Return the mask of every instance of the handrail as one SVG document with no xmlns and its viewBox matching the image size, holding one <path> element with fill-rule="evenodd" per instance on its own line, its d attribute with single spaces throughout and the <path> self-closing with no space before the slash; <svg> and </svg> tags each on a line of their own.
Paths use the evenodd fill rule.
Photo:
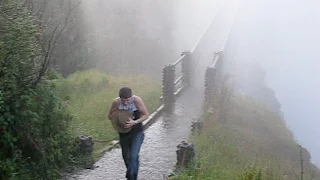
<svg viewBox="0 0 320 180">
<path fill-rule="evenodd" d="M 176 85 L 182 80 L 183 76 L 182 74 L 174 83 L 174 85 Z"/>
<path fill-rule="evenodd" d="M 154 122 L 161 114 L 164 109 L 164 104 L 161 104 L 156 111 L 151 114 L 148 119 L 142 122 L 143 129 L 147 129 L 150 125 L 154 123 Z"/>
<path fill-rule="evenodd" d="M 187 55 L 183 54 L 177 61 L 172 64 L 174 66 L 175 66 L 183 60 L 183 58 Z"/>
<path fill-rule="evenodd" d="M 182 92 L 183 88 L 184 87 L 181 87 L 174 93 L 176 97 L 178 95 Z"/>
<path fill-rule="evenodd" d="M 221 56 L 222 51 L 218 51 L 220 52 L 216 52 L 214 55 L 213 62 L 209 67 L 210 68 L 216 68 L 216 64 L 217 64 Z"/>
<path fill-rule="evenodd" d="M 203 33 L 198 40 L 192 50 L 193 51 L 188 51 L 181 53 L 181 56 L 173 63 L 168 65 L 163 68 L 163 95 L 160 97 L 161 103 L 160 107 L 152 114 L 150 116 L 147 120 L 143 122 L 144 129 L 148 128 L 152 124 L 153 124 L 163 111 L 169 112 L 169 114 L 172 110 L 173 105 L 175 100 L 189 85 L 190 71 L 191 66 L 189 61 L 192 56 L 193 52 L 196 50 L 214 22 L 217 16 L 216 15 L 221 12 L 221 7 L 223 3 L 219 4 L 218 11 L 214 15 L 211 21 L 206 28 Z M 176 67 L 180 62 L 182 65 L 182 74 L 176 79 L 175 71 Z M 219 54 L 215 54 L 214 61 L 212 65 L 214 67 L 218 60 L 220 56 Z M 181 86 L 177 84 L 181 83 L 179 82 L 183 82 Z"/>
</svg>

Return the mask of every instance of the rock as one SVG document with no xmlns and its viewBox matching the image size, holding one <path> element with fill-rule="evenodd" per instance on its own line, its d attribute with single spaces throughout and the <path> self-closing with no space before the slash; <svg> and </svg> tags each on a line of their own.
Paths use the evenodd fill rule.
<svg viewBox="0 0 320 180">
<path fill-rule="evenodd" d="M 85 153 L 92 153 L 93 149 L 93 147 L 94 143 L 91 137 L 87 136 L 81 136 L 79 139 L 79 147 L 78 145 L 80 152 Z"/>
<path fill-rule="evenodd" d="M 186 142 L 184 141 L 183 141 L 177 146 L 178 150 L 176 151 L 177 157 L 177 166 L 187 166 L 191 163 L 192 163 L 195 156 L 195 154 L 194 145 Z"/>
<path fill-rule="evenodd" d="M 90 162 L 90 163 L 85 164 L 85 169 L 89 169 L 93 170 L 96 166 L 94 166 L 94 162 Z"/>
<path fill-rule="evenodd" d="M 195 119 L 192 123 L 191 128 L 192 126 L 192 132 L 193 134 L 196 130 L 197 131 L 201 132 L 203 127 L 203 122 L 199 120 L 201 119 Z"/>
</svg>

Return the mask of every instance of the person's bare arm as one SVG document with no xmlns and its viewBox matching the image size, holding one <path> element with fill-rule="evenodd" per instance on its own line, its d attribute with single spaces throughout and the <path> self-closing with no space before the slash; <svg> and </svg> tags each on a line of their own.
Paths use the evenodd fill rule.
<svg viewBox="0 0 320 180">
<path fill-rule="evenodd" d="M 112 104 L 109 111 L 108 118 L 110 121 L 112 117 L 112 113 L 117 110 L 117 103 L 115 99 L 112 103 Z"/>
<path fill-rule="evenodd" d="M 143 101 L 140 97 L 137 96 L 135 99 L 135 103 L 138 110 L 140 111 L 141 115 L 139 119 L 135 120 L 137 122 L 135 123 L 140 123 L 146 120 L 147 118 L 148 120 L 149 114 L 149 113 Z"/>
</svg>

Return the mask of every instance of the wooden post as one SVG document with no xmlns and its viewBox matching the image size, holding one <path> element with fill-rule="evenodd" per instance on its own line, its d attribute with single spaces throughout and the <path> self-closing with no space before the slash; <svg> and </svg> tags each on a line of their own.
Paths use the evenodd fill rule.
<svg viewBox="0 0 320 180">
<path fill-rule="evenodd" d="M 163 77 L 162 81 L 163 85 L 162 89 L 163 91 L 163 102 L 165 107 L 164 110 L 169 113 L 173 112 L 174 105 L 175 101 L 175 94 L 174 96 L 175 88 L 174 82 L 175 80 L 175 68 L 174 66 L 170 64 L 171 65 L 166 65 L 163 69 Z"/>
<path fill-rule="evenodd" d="M 188 86 L 190 85 L 191 81 L 191 53 L 190 51 L 186 51 L 181 53 L 182 57 L 184 54 L 185 56 L 182 61 L 182 76 L 183 74 L 182 79 L 183 85 Z"/>
<path fill-rule="evenodd" d="M 219 52 L 219 58 L 217 62 L 216 67 L 215 67 L 217 71 L 216 74 L 218 77 L 221 77 L 223 73 L 223 67 L 224 69 L 223 65 L 224 55 L 223 57 L 223 52 L 221 52 L 223 51 Z"/>
<path fill-rule="evenodd" d="M 205 104 L 209 106 L 212 105 L 213 100 L 214 88 L 215 79 L 216 73 L 216 69 L 211 67 L 209 67 L 206 69 L 205 78 Z"/>
<path fill-rule="evenodd" d="M 188 167 L 188 166 L 192 165 L 193 162 L 194 164 L 195 150 L 194 145 L 186 142 L 184 141 L 183 141 L 177 146 L 178 150 L 176 152 L 177 157 L 177 161 L 176 166 L 180 168 Z"/>
</svg>

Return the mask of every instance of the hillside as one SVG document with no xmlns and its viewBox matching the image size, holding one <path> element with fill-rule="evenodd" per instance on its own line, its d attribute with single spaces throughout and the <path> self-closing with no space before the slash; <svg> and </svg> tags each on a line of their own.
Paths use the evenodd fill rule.
<svg viewBox="0 0 320 180">
<path fill-rule="evenodd" d="M 220 86 L 216 88 L 216 93 L 214 99 L 213 111 L 206 112 L 203 119 L 204 125 L 201 134 L 196 133 L 190 137 L 190 142 L 195 144 L 196 154 L 195 166 L 172 178 L 173 179 L 241 179 L 300 179 L 301 172 L 303 172 L 304 179 L 314 180 L 320 179 L 320 171 L 315 165 L 310 162 L 311 156 L 307 149 L 301 147 L 295 142 L 293 134 L 287 127 L 281 113 L 273 111 L 277 108 L 267 103 L 244 92 L 240 93 L 238 89 L 220 82 Z M 259 94 L 268 88 L 261 85 Z M 264 96 L 265 99 L 268 98 L 276 100 L 275 96 Z M 303 165 L 303 171 L 301 169 L 301 162 Z"/>
</svg>

